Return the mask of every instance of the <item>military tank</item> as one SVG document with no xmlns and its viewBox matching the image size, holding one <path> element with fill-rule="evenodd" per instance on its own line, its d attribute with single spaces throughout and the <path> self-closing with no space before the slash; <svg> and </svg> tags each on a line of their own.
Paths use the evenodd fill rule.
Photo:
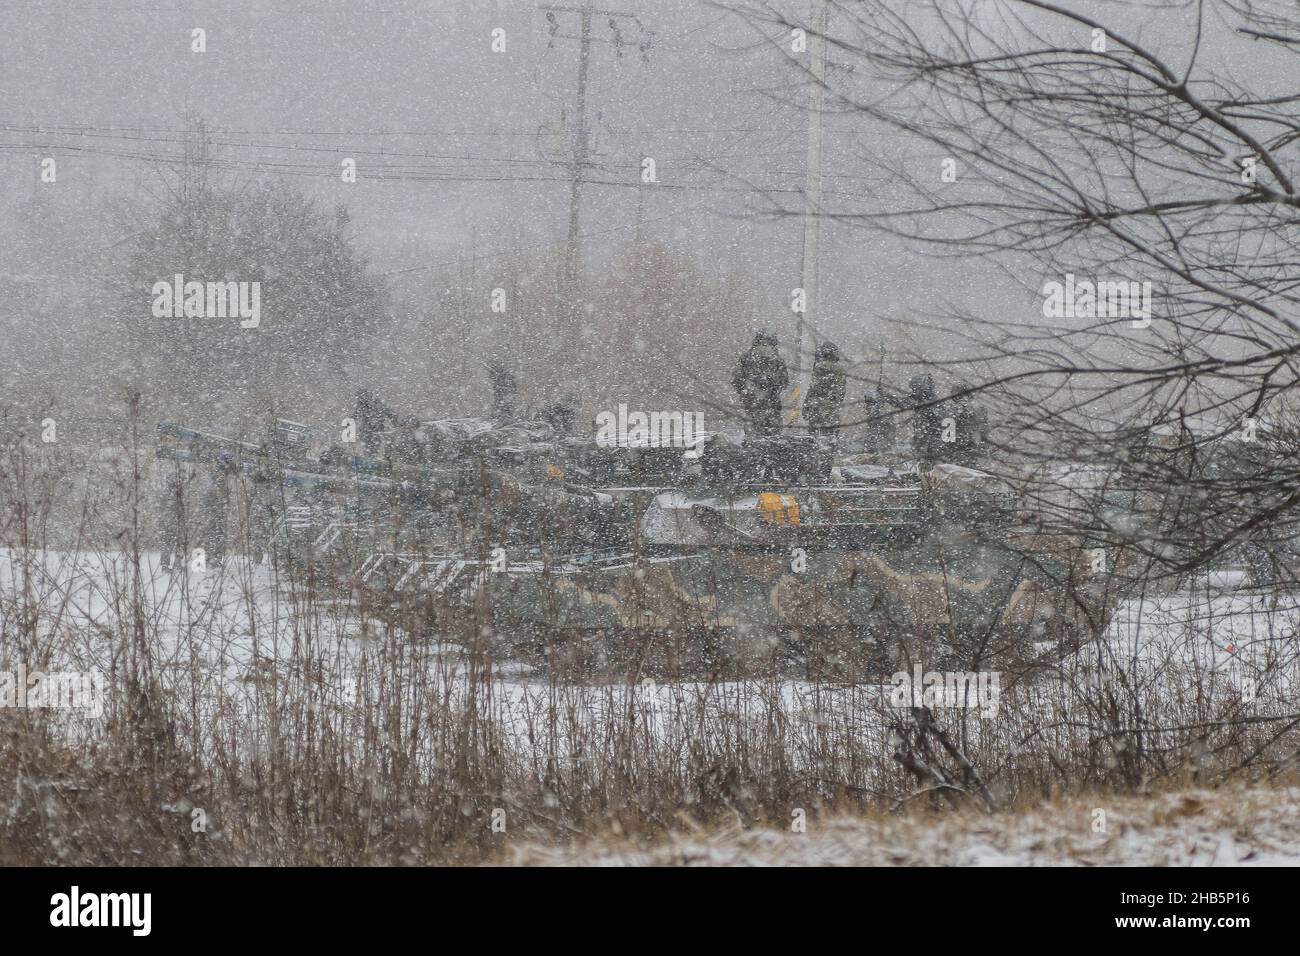
<svg viewBox="0 0 1300 956">
<path fill-rule="evenodd" d="M 918 464 L 895 454 L 838 455 L 832 442 L 806 435 L 709 434 L 690 450 L 655 441 L 604 449 L 537 420 L 452 419 L 399 424 L 361 453 L 336 444 L 314 451 L 311 437 L 281 426 L 269 442 L 238 442 L 168 424 L 160 427 L 159 457 L 239 473 L 260 501 L 266 548 L 280 566 L 307 571 L 418 635 L 489 634 L 499 654 L 537 663 L 634 672 L 736 676 L 772 672 L 887 673 L 910 661 L 972 669 L 1025 663 L 1072 650 L 1103 627 L 1113 598 L 1084 541 L 1036 532 L 1019 520 L 1016 497 L 1007 485 L 979 469 L 941 462 Z"/>
<path fill-rule="evenodd" d="M 989 474 L 968 467 L 863 460 L 834 464 L 827 445 L 798 435 L 734 445 L 713 439 L 696 467 L 654 474 L 634 460 L 622 470 L 640 475 L 640 484 L 606 484 L 596 489 L 610 508 L 621 504 L 632 520 L 614 548 L 571 552 L 538 548 L 481 569 L 475 594 L 490 610 L 493 629 L 509 647 L 528 656 L 669 671 L 721 669 L 736 675 L 779 667 L 836 672 L 886 669 L 916 659 L 968 668 L 1030 662 L 1050 653 L 1068 653 L 1103 627 L 1109 599 L 1104 568 L 1097 567 L 1085 542 L 1039 533 L 1020 523 L 1013 490 Z"/>
</svg>

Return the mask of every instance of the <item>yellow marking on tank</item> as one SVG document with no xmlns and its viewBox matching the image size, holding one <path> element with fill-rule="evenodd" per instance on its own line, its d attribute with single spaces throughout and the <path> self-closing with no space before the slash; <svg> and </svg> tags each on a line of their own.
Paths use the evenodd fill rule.
<svg viewBox="0 0 1300 956">
<path fill-rule="evenodd" d="M 786 495 L 773 492 L 763 492 L 758 495 L 758 508 L 764 519 L 772 525 L 799 526 L 800 522 L 799 507 L 797 500 L 793 495 Z"/>
</svg>

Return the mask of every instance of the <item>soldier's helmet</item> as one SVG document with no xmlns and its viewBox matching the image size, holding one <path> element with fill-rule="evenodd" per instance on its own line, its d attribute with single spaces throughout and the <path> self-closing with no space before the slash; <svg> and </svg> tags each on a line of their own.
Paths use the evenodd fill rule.
<svg viewBox="0 0 1300 956">
<path fill-rule="evenodd" d="M 935 387 L 931 376 L 927 373 L 912 377 L 909 382 L 909 387 L 912 394 L 919 398 L 928 398 L 933 396 Z"/>
<path fill-rule="evenodd" d="M 841 360 L 841 354 L 838 346 L 831 342 L 822 342 L 817 347 L 815 353 L 815 359 L 830 362 L 837 362 Z"/>
<path fill-rule="evenodd" d="M 755 334 L 753 342 L 755 346 L 765 345 L 770 346 L 776 346 L 778 342 L 777 336 L 769 332 L 760 331 Z"/>
<path fill-rule="evenodd" d="M 577 402 L 572 395 L 564 395 L 558 400 L 544 407 L 540 413 L 540 417 L 554 428 L 559 435 L 571 435 L 576 421 Z"/>
</svg>

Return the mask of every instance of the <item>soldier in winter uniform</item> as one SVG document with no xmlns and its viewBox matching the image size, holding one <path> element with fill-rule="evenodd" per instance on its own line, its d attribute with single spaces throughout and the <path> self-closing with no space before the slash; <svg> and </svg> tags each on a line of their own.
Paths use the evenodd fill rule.
<svg viewBox="0 0 1300 956">
<path fill-rule="evenodd" d="M 540 418 L 552 426 L 557 436 L 567 436 L 572 435 L 576 421 L 576 403 L 573 398 L 567 396 L 544 407 L 539 413 Z"/>
<path fill-rule="evenodd" d="M 984 455 L 988 439 L 989 425 L 988 413 L 983 405 L 973 402 L 968 402 L 971 412 L 972 460 L 976 462 Z"/>
<path fill-rule="evenodd" d="M 824 342 L 818 345 L 815 353 L 810 385 L 803 409 L 804 417 L 814 435 L 835 437 L 841 424 L 841 409 L 845 395 L 846 377 L 841 354 L 837 346 L 829 342 Z"/>
<path fill-rule="evenodd" d="M 866 430 L 865 441 L 865 450 L 875 454 L 888 454 L 893 452 L 897 436 L 897 426 L 893 415 L 889 407 L 890 403 L 880 390 L 864 394 Z"/>
<path fill-rule="evenodd" d="M 168 466 L 163 482 L 158 507 L 161 555 L 160 566 L 163 571 L 171 570 L 174 558 L 178 555 L 181 562 L 185 562 L 188 543 L 186 503 L 186 488 L 189 468 L 184 463 L 173 468 Z"/>
<path fill-rule="evenodd" d="M 756 435 L 763 436 L 775 435 L 780 431 L 782 396 L 789 383 L 788 371 L 778 352 L 776 336 L 761 332 L 756 335 L 750 348 L 742 357 L 732 377 L 732 383 Z"/>
<path fill-rule="evenodd" d="M 947 405 L 947 416 L 952 422 L 952 441 L 944 445 L 945 458 L 952 463 L 970 467 L 974 456 L 973 413 L 965 397 L 960 394 L 961 389 L 955 386 L 951 389 Z"/>
<path fill-rule="evenodd" d="M 233 466 L 224 464 L 213 469 L 209 477 L 209 483 L 203 497 L 201 513 L 204 521 L 203 542 L 206 563 L 209 567 L 216 568 L 221 566 L 224 560 L 227 541 L 227 518 L 230 502 L 230 485 L 235 470 Z"/>
<path fill-rule="evenodd" d="M 357 391 L 355 418 L 360 441 L 367 454 L 379 455 L 388 421 L 394 416 L 369 389 L 363 388 Z"/>
<path fill-rule="evenodd" d="M 284 490 L 278 469 L 273 466 L 259 471 L 245 483 L 250 531 L 253 537 L 254 563 L 259 565 L 274 557 L 274 539 L 278 517 L 282 510 L 281 496 Z"/>
<path fill-rule="evenodd" d="M 919 462 L 927 467 L 943 459 L 942 446 L 942 414 L 938 403 L 934 384 L 930 374 L 914 376 L 909 382 L 909 401 L 907 406 L 913 410 L 912 427 L 912 449 Z"/>
<path fill-rule="evenodd" d="M 965 396 L 960 395 L 961 388 L 954 386 L 950 393 L 949 403 L 950 417 L 954 420 L 955 430 L 955 440 L 951 446 L 951 459 L 954 463 L 973 468 L 982 454 L 987 426 L 987 416 L 983 409 L 976 406 Z"/>
<path fill-rule="evenodd" d="M 499 420 L 511 420 L 515 417 L 518 386 L 515 376 L 500 362 L 493 361 L 486 364 L 493 395 L 493 416 Z"/>
</svg>

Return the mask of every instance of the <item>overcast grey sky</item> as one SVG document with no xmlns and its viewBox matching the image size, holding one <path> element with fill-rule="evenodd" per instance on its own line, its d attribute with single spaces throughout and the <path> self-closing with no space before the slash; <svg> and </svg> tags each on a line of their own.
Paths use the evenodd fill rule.
<svg viewBox="0 0 1300 956">
<path fill-rule="evenodd" d="M 11 251 L 7 275 L 75 275 L 94 252 L 124 238 L 112 210 L 156 180 L 156 161 L 177 158 L 186 113 L 204 118 L 230 181 L 271 176 L 350 210 L 360 244 L 401 302 L 421 295 L 431 267 L 473 254 L 486 270 L 512 247 L 540 248 L 563 239 L 568 205 L 567 169 L 555 160 L 553 130 L 574 114 L 578 16 L 560 11 L 553 37 L 540 4 L 475 0 L 4 0 L 0 14 L 0 173 L 8 184 L 2 237 Z M 805 116 L 764 94 L 795 95 L 796 75 L 753 25 L 704 0 L 636 0 L 615 5 L 620 46 L 606 14 L 594 17 L 589 105 L 598 153 L 581 206 L 585 253 L 598 266 L 607 249 L 642 229 L 710 266 L 741 262 L 760 285 L 771 311 L 736 321 L 793 332 L 787 297 L 800 276 L 800 222 L 762 219 L 763 189 L 797 206 L 806 158 Z M 1034 303 L 985 262 L 926 259 L 900 242 L 829 223 L 822 236 L 820 326 L 870 354 L 880 315 L 930 312 L 957 298 L 975 311 L 1031 309 Z M 918 167 L 939 161 L 924 145 L 854 117 L 830 118 L 826 130 L 826 203 L 868 204 L 890 191 L 889 177 L 859 158 L 869 151 Z M 1211 16 L 1201 57 L 1257 86 L 1294 87 L 1294 77 L 1273 74 L 1267 47 L 1230 38 Z M 1135 35 L 1170 52 L 1191 47 L 1190 4 L 1160 10 L 1101 1 L 1075 5 L 1109 12 L 1122 7 Z M 38 162 L 46 154 L 59 160 L 59 189 L 42 190 Z M 639 188 L 640 159 L 655 157 L 660 184 Z M 341 183 L 338 164 L 347 156 L 358 161 L 358 183 Z M 206 30 L 206 53 L 191 52 L 193 28 Z M 505 29 L 505 53 L 489 48 L 496 27 Z M 35 199 L 43 203 L 37 222 L 23 204 Z"/>
</svg>

